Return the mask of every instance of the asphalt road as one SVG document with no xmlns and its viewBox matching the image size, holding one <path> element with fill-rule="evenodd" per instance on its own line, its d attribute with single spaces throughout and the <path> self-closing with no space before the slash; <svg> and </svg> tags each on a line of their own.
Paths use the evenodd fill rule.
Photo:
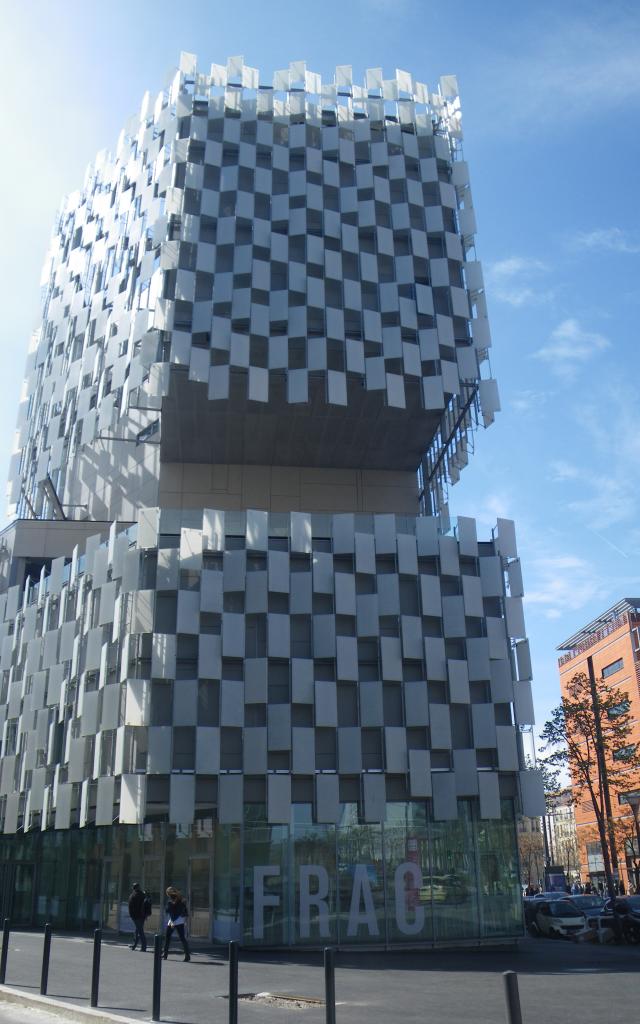
<svg viewBox="0 0 640 1024">
<path fill-rule="evenodd" d="M 502 972 L 514 969 L 518 974 L 524 1024 L 617 1024 L 637 1015 L 640 995 L 640 947 L 605 946 L 526 938 L 517 949 L 490 949 L 449 951 L 338 953 L 336 961 L 337 1024 L 469 1024 L 501 1024 L 506 1019 Z M 289 1020 L 306 1024 L 324 1024 L 323 975 L 321 954 L 240 954 L 239 992 L 245 996 L 266 992 L 309 999 L 309 1006 L 295 1007 L 288 1002 L 278 1005 L 243 999 L 239 1009 L 240 1024 L 280 1024 Z M 177 952 L 163 966 L 161 1019 L 184 1024 L 217 1024 L 228 1019 L 226 958 L 198 951 L 187 965 Z M 99 1007 L 121 1015 L 149 1020 L 151 1012 L 152 953 L 131 952 L 125 944 L 104 942 Z M 48 996 L 86 1007 L 90 984 L 92 942 L 87 938 L 53 935 Z M 39 992 L 42 934 L 26 932 L 11 935 L 6 984 L 30 992 Z"/>
</svg>

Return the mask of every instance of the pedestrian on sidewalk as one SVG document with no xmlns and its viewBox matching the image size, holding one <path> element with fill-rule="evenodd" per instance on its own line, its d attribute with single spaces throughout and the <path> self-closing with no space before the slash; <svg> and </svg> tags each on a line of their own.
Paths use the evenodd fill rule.
<svg viewBox="0 0 640 1024">
<path fill-rule="evenodd" d="M 144 930 L 144 925 L 146 917 L 146 907 L 145 905 L 146 895 L 137 882 L 132 885 L 132 890 L 128 902 L 128 911 L 134 925 L 134 940 L 131 949 L 135 951 L 139 938 L 140 942 L 141 951 L 146 952 L 146 938 Z"/>
<path fill-rule="evenodd" d="M 180 891 L 173 886 L 169 886 L 166 891 L 168 901 L 166 905 L 167 923 L 165 935 L 163 958 L 167 960 L 170 944 L 174 931 L 178 933 L 184 952 L 184 962 L 190 961 L 190 952 L 185 933 L 185 927 L 188 915 L 188 909 Z"/>
</svg>

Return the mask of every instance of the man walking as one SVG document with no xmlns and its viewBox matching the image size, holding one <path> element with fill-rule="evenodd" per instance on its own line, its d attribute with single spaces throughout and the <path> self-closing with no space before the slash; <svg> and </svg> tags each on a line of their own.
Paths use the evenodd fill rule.
<svg viewBox="0 0 640 1024">
<path fill-rule="evenodd" d="M 140 937 L 141 951 L 146 951 L 146 939 L 144 929 L 144 925 L 146 917 L 145 894 L 140 887 L 139 883 L 135 882 L 132 887 L 132 891 L 129 898 L 128 905 L 129 914 L 134 924 L 135 931 L 133 944 L 131 946 L 132 951 L 137 948 L 138 939 Z"/>
</svg>

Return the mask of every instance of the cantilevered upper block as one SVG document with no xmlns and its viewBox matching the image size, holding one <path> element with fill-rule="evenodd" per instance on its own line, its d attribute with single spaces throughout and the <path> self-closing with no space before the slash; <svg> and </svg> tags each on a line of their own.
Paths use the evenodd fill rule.
<svg viewBox="0 0 640 1024">
<path fill-rule="evenodd" d="M 481 269 L 471 253 L 475 226 L 466 164 L 459 157 L 460 113 L 454 78 L 446 77 L 433 92 L 402 71 L 389 81 L 377 70 L 367 71 L 364 86 L 354 84 L 350 67 L 339 67 L 331 84 L 296 62 L 266 85 L 238 57 L 205 73 L 185 54 L 169 88 L 152 101 L 147 97 L 119 141 L 115 157 L 101 155 L 87 174 L 83 189 L 67 199 L 58 220 L 44 276 L 45 294 L 42 324 L 31 345 L 10 498 L 28 512 L 56 514 L 56 504 L 81 504 L 95 481 L 110 479 L 112 488 L 127 491 L 135 479 L 141 505 L 153 503 L 145 482 L 158 475 L 158 455 L 162 461 L 416 469 L 424 458 L 432 482 L 454 481 L 467 460 L 467 435 L 481 413 L 488 424 L 499 404 L 492 381 L 479 378 L 489 342 Z"/>
</svg>

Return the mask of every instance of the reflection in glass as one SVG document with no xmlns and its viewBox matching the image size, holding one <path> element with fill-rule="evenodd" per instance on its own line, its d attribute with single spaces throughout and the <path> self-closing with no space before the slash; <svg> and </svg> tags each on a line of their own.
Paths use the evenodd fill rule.
<svg viewBox="0 0 640 1024">
<path fill-rule="evenodd" d="M 287 945 L 289 941 L 288 870 L 289 838 L 289 827 L 282 825 L 269 825 L 264 822 L 264 807 L 260 805 L 248 805 L 245 809 L 244 852 L 244 939 L 254 945 Z"/>
<path fill-rule="evenodd" d="M 292 875 L 294 918 L 294 942 L 314 944 L 328 941 L 337 942 L 336 915 L 336 830 L 333 825 L 313 824 L 311 803 L 294 806 L 294 823 L 292 827 L 293 855 L 293 871 Z"/>
<path fill-rule="evenodd" d="M 121 864 L 120 859 L 105 858 L 103 866 L 104 872 L 102 926 L 108 930 L 118 931 L 120 926 L 120 886 Z"/>
<path fill-rule="evenodd" d="M 339 910 L 338 915 L 339 939 L 340 943 L 385 942 L 385 918 L 384 877 L 382 847 L 382 826 L 377 824 L 357 824 L 357 804 L 345 804 L 340 824 L 337 829 L 338 880 L 339 892 Z"/>
<path fill-rule="evenodd" d="M 425 805 L 419 803 L 399 802 L 388 805 L 384 834 L 387 916 L 387 941 L 394 943 L 431 940 L 433 935 L 430 890 L 424 883 L 430 878 L 429 846 Z"/>
<path fill-rule="evenodd" d="M 432 852 L 431 875 L 425 886 L 425 899 L 430 895 L 433 911 L 435 941 L 476 938 L 479 932 L 476 873 L 475 869 L 471 809 L 469 801 L 459 800 L 458 805 L 458 818 L 450 821 L 436 821 L 431 824 Z"/>
<path fill-rule="evenodd" d="M 145 859 L 142 875 L 142 886 L 146 893 L 150 896 L 152 905 L 152 913 L 145 921 L 145 929 L 149 932 L 154 933 L 161 930 L 163 926 L 164 898 L 164 892 L 162 886 L 162 860 L 158 857 L 150 857 Z"/>
<path fill-rule="evenodd" d="M 126 902 L 134 879 L 151 892 L 153 911 L 147 930 L 161 928 L 165 885 L 174 884 L 190 898 L 193 927 L 202 937 L 225 943 L 234 938 L 250 946 L 350 944 L 393 945 L 519 936 L 522 931 L 513 800 L 502 801 L 502 819 L 481 820 L 477 800 L 460 800 L 458 821 L 432 821 L 430 802 L 389 802 L 383 824 L 362 823 L 357 802 L 342 803 L 339 824 L 315 824 L 312 803 L 294 803 L 291 825 L 268 825 L 264 804 L 246 805 L 244 825 L 223 825 L 204 817 L 187 830 L 160 821 L 139 826 L 43 832 L 0 838 L 0 865 L 4 865 L 5 905 L 16 923 L 30 925 L 51 918 L 58 927 L 89 928 L 101 920 L 112 930 L 131 931 Z"/>
<path fill-rule="evenodd" d="M 194 938 L 209 938 L 210 908 L 211 904 L 210 885 L 210 871 L 211 865 L 209 857 L 190 857 L 189 868 L 189 886 L 188 893 L 189 925 L 190 935 Z"/>
<path fill-rule="evenodd" d="M 502 800 L 502 819 L 479 820 L 476 825 L 476 831 L 480 878 L 480 905 L 483 935 L 521 935 L 523 930 L 514 815 L 512 801 Z"/>
<path fill-rule="evenodd" d="M 217 825 L 215 833 L 214 873 L 213 914 L 213 937 L 215 941 L 227 942 L 241 939 L 240 917 L 241 903 L 241 829 L 239 825 Z"/>
<path fill-rule="evenodd" d="M 12 914 L 14 923 L 19 924 L 31 923 L 33 896 L 34 864 L 17 864 L 15 869 L 13 903 Z"/>
</svg>

